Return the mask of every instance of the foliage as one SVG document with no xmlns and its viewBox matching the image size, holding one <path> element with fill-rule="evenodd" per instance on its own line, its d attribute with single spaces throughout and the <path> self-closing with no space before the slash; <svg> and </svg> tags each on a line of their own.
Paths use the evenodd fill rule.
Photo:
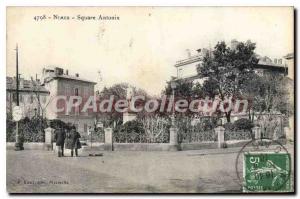
<svg viewBox="0 0 300 199">
<path fill-rule="evenodd" d="M 215 47 L 211 54 L 207 54 L 203 59 L 203 63 L 197 67 L 198 74 L 202 77 L 205 78 L 204 85 L 211 86 L 206 88 L 206 92 L 211 96 L 218 96 L 222 101 L 227 97 L 235 97 L 240 96 L 241 92 L 241 88 L 244 83 L 249 76 L 249 74 L 253 73 L 253 66 L 258 63 L 258 59 L 256 57 L 254 52 L 255 48 L 255 43 L 248 41 L 244 43 L 240 41 L 235 49 L 231 49 L 223 42 L 219 42 Z M 225 113 L 228 122 L 230 122 L 231 111 Z"/>
<path fill-rule="evenodd" d="M 275 73 L 269 72 L 271 73 L 266 73 L 262 76 L 258 76 L 257 74 L 252 74 L 243 86 L 243 90 L 242 94 L 244 98 L 249 99 L 250 103 L 249 112 L 252 111 L 252 117 L 250 114 L 249 116 L 253 122 L 254 119 L 254 112 L 260 114 L 264 112 L 270 113 L 275 111 L 279 112 L 283 114 L 293 114 L 293 103 L 290 99 L 289 87 L 291 87 L 289 84 L 290 80 L 286 77 L 282 75 Z"/>
<path fill-rule="evenodd" d="M 192 96 L 193 96 L 194 92 L 193 91 L 193 83 L 191 81 L 185 80 L 181 80 L 183 81 L 176 81 L 175 96 L 179 98 L 188 98 Z M 172 84 L 168 83 L 164 91 L 163 90 L 163 94 L 168 95 L 172 95 L 172 90 L 171 85 Z"/>
<path fill-rule="evenodd" d="M 68 129 L 71 125 L 66 123 L 61 120 L 57 119 L 54 119 L 50 121 L 50 127 L 56 129 L 60 128 L 64 129 Z"/>
<path fill-rule="evenodd" d="M 175 101 L 184 99 L 190 102 L 195 99 L 198 99 L 204 97 L 203 86 L 198 82 L 194 83 L 191 81 L 185 80 L 184 79 L 176 81 L 176 87 L 174 90 Z M 162 92 L 163 95 L 169 96 L 169 97 L 173 95 L 171 86 L 170 83 L 172 82 L 168 82 L 167 86 L 165 88 Z M 191 116 L 199 114 L 193 112 L 189 109 L 186 110 L 186 111 L 182 113 L 178 113 L 178 111 L 176 114 L 187 116 Z M 166 116 L 166 113 L 163 113 L 159 112 L 155 114 L 159 114 L 161 116 Z M 168 104 L 169 103 L 167 99 L 166 108 Z"/>
<path fill-rule="evenodd" d="M 258 115 L 257 122 L 260 127 L 261 127 L 261 130 L 263 137 L 273 139 L 282 138 L 287 136 L 284 134 L 283 125 L 284 127 L 283 120 L 284 120 L 283 116 L 284 115 L 267 113 L 268 114 L 262 114 Z"/>
<path fill-rule="evenodd" d="M 110 87 L 104 87 L 104 88 L 99 94 L 100 101 L 111 98 L 110 97 L 110 96 L 114 96 L 114 100 L 115 102 L 118 100 L 122 99 L 126 99 L 126 92 L 127 88 L 132 87 L 133 89 L 133 96 L 145 96 L 145 100 L 149 99 L 151 96 L 147 94 L 145 90 L 137 88 L 126 83 L 120 83 L 114 85 Z M 124 114 L 117 111 L 113 108 L 112 111 L 108 112 L 102 112 L 98 114 L 98 118 L 102 120 L 106 127 L 111 127 L 116 126 L 122 123 L 122 115 Z M 143 111 L 138 113 L 138 114 L 141 118 L 145 114 L 147 114 Z"/>
<path fill-rule="evenodd" d="M 47 124 L 46 120 L 40 117 L 35 117 L 30 119 L 26 117 L 26 118 L 23 119 L 19 121 L 19 130 L 20 140 L 23 142 L 44 142 L 44 130 L 47 126 Z M 15 141 L 16 129 L 16 122 L 15 122 L 11 120 L 7 119 L 7 124 L 6 141 L 9 142 L 13 142 Z"/>
<path fill-rule="evenodd" d="M 215 141 L 216 137 L 214 132 L 214 128 L 215 128 L 217 123 L 217 119 L 213 117 L 209 117 L 195 118 L 183 116 L 181 117 L 177 117 L 175 123 L 176 121 L 176 126 L 178 130 L 178 138 L 179 142 L 194 142 L 211 141 Z"/>
<path fill-rule="evenodd" d="M 224 139 L 227 140 L 245 140 L 252 139 L 252 130 L 251 130 L 254 126 L 252 122 L 250 120 L 243 118 L 242 118 L 232 123 L 226 123 L 224 126 L 225 130 Z"/>
<path fill-rule="evenodd" d="M 116 142 L 123 143 L 137 143 L 142 142 L 142 137 L 144 137 L 145 133 L 145 131 L 142 123 L 136 120 L 131 120 L 133 121 L 129 121 L 122 125 L 118 126 L 114 129 L 114 134 L 113 134 L 115 143 Z"/>
<path fill-rule="evenodd" d="M 250 120 L 245 118 L 242 118 L 234 122 L 234 128 L 237 130 L 242 130 L 251 131 L 251 130 L 254 126 L 254 125 Z"/>
<path fill-rule="evenodd" d="M 129 121 L 122 125 L 118 126 L 114 129 L 114 140 L 115 142 L 124 143 L 168 143 L 169 141 L 169 129 L 171 125 L 169 120 L 161 117 L 156 116 L 154 117 L 149 117 L 137 120 L 135 120 Z"/>
<path fill-rule="evenodd" d="M 229 122 L 229 123 L 224 124 L 225 131 L 234 131 L 235 129 L 235 125 L 234 124 Z"/>
<path fill-rule="evenodd" d="M 143 124 L 143 128 L 145 129 L 146 142 L 151 143 L 168 143 L 169 141 L 169 129 L 171 126 L 171 121 L 165 117 L 154 116 L 152 117 L 148 117 L 138 120 Z"/>
</svg>

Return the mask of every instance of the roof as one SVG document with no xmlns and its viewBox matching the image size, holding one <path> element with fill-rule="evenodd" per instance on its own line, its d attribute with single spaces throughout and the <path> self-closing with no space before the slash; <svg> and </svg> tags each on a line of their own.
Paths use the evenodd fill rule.
<svg viewBox="0 0 300 199">
<path fill-rule="evenodd" d="M 271 70 L 282 71 L 282 72 L 287 71 L 287 67 L 283 64 L 274 63 L 270 58 L 266 56 L 262 57 L 258 55 L 259 61 L 254 67 L 254 68 L 263 69 L 267 69 Z M 201 54 L 197 54 L 199 55 L 192 56 L 189 58 L 177 61 L 175 65 L 173 66 L 177 67 L 182 66 L 189 64 L 194 63 L 201 61 L 202 61 L 203 57 Z M 290 55 L 289 53 L 288 55 Z M 293 54 L 292 55 L 293 57 Z"/>
<path fill-rule="evenodd" d="M 19 91 L 22 92 L 36 92 L 45 93 L 49 93 L 49 91 L 44 88 L 46 87 L 41 86 L 39 82 L 36 81 L 26 80 L 22 78 L 19 81 Z M 17 90 L 16 89 L 16 81 L 15 77 L 6 77 L 6 90 L 13 91 Z"/>
<path fill-rule="evenodd" d="M 56 75 L 48 77 L 47 77 L 45 81 L 48 82 L 49 82 L 55 79 L 66 79 L 78 81 L 89 83 L 93 84 L 97 84 L 98 83 L 85 79 L 74 76 L 67 75 L 63 74 L 60 75 Z"/>
<path fill-rule="evenodd" d="M 274 62 L 265 62 L 261 60 L 259 60 L 259 61 L 254 67 L 254 68 L 261 69 L 273 70 L 276 71 L 287 72 L 288 69 L 287 68 L 284 64 L 277 64 L 279 63 L 275 64 Z"/>
<path fill-rule="evenodd" d="M 201 54 L 197 54 L 197 55 L 192 56 L 186 59 L 180 60 L 176 62 L 175 67 L 177 67 L 193 63 L 201 61 L 203 57 Z"/>
</svg>

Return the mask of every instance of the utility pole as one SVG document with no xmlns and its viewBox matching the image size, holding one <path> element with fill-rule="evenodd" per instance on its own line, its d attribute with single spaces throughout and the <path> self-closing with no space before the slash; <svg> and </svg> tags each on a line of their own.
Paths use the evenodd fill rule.
<svg viewBox="0 0 300 199">
<path fill-rule="evenodd" d="M 14 110 L 14 115 L 17 115 L 18 119 L 16 119 L 16 134 L 15 150 L 17 151 L 24 150 L 23 144 L 24 143 L 20 142 L 19 131 L 19 121 L 21 117 L 20 116 L 22 113 L 20 109 L 19 108 L 19 74 L 18 57 L 18 46 L 17 44 L 15 51 L 16 49 L 16 106 Z M 14 117 L 16 118 L 16 116 Z"/>
<path fill-rule="evenodd" d="M 18 60 L 18 46 L 17 44 L 15 51 L 16 49 L 16 91 L 17 103 L 16 101 L 17 105 L 18 107 L 19 105 L 19 73 L 18 69 L 19 71 Z"/>
</svg>

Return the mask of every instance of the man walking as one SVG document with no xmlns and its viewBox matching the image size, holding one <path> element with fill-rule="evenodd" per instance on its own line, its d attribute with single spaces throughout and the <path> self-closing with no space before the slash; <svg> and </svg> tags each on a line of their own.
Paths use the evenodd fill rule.
<svg viewBox="0 0 300 199">
<path fill-rule="evenodd" d="M 63 129 L 59 126 L 57 130 L 55 131 L 55 135 L 56 145 L 58 149 L 58 157 L 64 156 L 64 143 L 66 135 L 65 134 L 64 129 Z"/>
</svg>

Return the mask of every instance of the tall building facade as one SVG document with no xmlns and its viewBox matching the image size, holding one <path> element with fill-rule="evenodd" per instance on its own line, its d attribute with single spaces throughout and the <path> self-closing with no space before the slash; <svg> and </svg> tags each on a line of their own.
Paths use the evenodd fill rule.
<svg viewBox="0 0 300 199">
<path fill-rule="evenodd" d="M 43 86 L 50 92 L 49 99 L 49 105 L 47 106 L 47 110 L 46 117 L 51 120 L 52 119 L 58 119 L 63 121 L 74 125 L 78 131 L 84 135 L 88 133 L 88 128 L 94 124 L 95 117 L 95 113 L 91 110 L 84 112 L 81 111 L 83 107 L 84 103 L 90 96 L 94 96 L 94 87 L 96 83 L 86 79 L 80 78 L 78 74 L 70 75 L 68 71 L 58 67 L 47 67 L 43 69 L 42 80 Z M 78 106 L 74 107 L 69 111 L 66 110 L 66 102 L 70 101 L 70 96 L 78 96 L 82 98 L 82 103 Z M 65 96 L 66 101 L 54 100 L 59 96 Z M 54 107 L 60 108 L 64 108 L 64 111 L 57 112 Z"/>
</svg>

